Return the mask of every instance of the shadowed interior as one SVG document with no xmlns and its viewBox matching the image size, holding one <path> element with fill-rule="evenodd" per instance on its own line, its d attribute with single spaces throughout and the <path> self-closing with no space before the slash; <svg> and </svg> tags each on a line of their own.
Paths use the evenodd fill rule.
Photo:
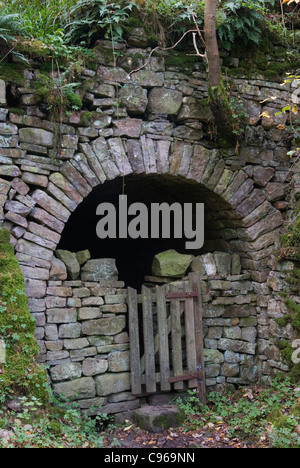
<svg viewBox="0 0 300 468">
<path fill-rule="evenodd" d="M 201 250 L 185 250 L 186 239 L 174 239 L 174 232 L 171 228 L 171 239 L 130 239 L 98 239 L 96 232 L 96 226 L 101 217 L 96 215 L 96 210 L 99 204 L 108 202 L 114 205 L 118 216 L 119 197 L 122 193 L 123 187 L 123 179 L 119 178 L 105 183 L 96 187 L 86 199 L 82 202 L 71 216 L 63 232 L 61 241 L 58 248 L 75 252 L 89 248 L 92 258 L 116 258 L 119 272 L 119 279 L 125 281 L 126 286 L 131 286 L 139 289 L 143 283 L 145 275 L 151 275 L 151 269 L 154 256 L 159 253 L 169 249 L 174 249 L 181 253 L 189 253 L 196 255 L 215 250 L 229 251 L 229 246 L 223 231 L 230 228 L 231 219 L 237 222 L 229 205 L 220 197 L 194 181 L 180 177 L 160 175 L 133 175 L 125 177 L 125 193 L 128 198 L 128 206 L 137 201 L 146 205 L 150 216 L 152 203 L 166 203 L 170 205 L 176 202 L 181 204 L 188 203 L 205 203 L 205 244 Z M 133 218 L 128 216 L 128 221 Z M 173 216 L 171 226 L 173 227 Z"/>
</svg>

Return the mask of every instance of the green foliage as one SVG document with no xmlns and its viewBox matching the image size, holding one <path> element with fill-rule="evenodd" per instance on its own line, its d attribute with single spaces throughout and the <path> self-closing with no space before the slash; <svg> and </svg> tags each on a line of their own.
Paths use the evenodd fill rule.
<svg viewBox="0 0 300 468">
<path fill-rule="evenodd" d="M 51 401 L 51 405 L 46 406 L 38 399 L 34 397 L 29 398 L 24 397 L 19 400 L 22 405 L 22 412 L 17 414 L 7 412 L 4 407 L 0 412 L 0 426 L 11 432 L 11 438 L 7 444 L 0 438 L 0 448 L 101 448 L 103 445 L 103 436 L 99 431 L 111 428 L 110 424 L 111 418 L 104 414 L 100 414 L 93 419 L 80 412 L 77 404 L 53 399 Z"/>
<path fill-rule="evenodd" d="M 21 28 L 19 15 L 17 14 L 8 14 L 3 7 L 0 6 L 0 40 L 5 42 L 7 43 L 8 42 L 15 41 L 15 34 L 20 31 Z"/>
<path fill-rule="evenodd" d="M 250 42 L 257 44 L 261 41 L 264 22 L 264 14 L 266 11 L 266 2 L 263 0 L 252 1 L 234 0 L 233 1 L 225 2 L 222 9 L 223 18 L 218 28 L 218 34 L 223 46 L 226 50 L 230 50 L 235 42 L 239 40 L 247 45 Z"/>
<path fill-rule="evenodd" d="M 192 9 L 199 26 L 202 28 L 203 24 L 205 1 L 203 0 L 198 1 L 192 0 L 168 0 L 167 2 L 162 0 L 135 0 L 140 5 L 141 17 L 143 21 L 143 25 L 148 29 L 149 33 L 155 34 L 156 33 L 161 33 L 161 26 L 165 29 L 166 33 L 165 35 L 172 33 L 183 34 L 193 24 Z"/>
<path fill-rule="evenodd" d="M 230 438 L 239 438 L 258 442 L 261 438 L 265 439 L 269 438 L 270 447 L 276 448 L 287 447 L 300 447 L 300 438 L 295 430 L 300 422 L 299 399 L 299 389 L 297 393 L 289 378 L 283 380 L 277 377 L 273 383 L 272 388 L 268 389 L 250 390 L 237 392 L 227 391 L 220 393 L 210 393 L 208 397 L 208 406 L 201 405 L 194 391 L 189 391 L 189 396 L 185 401 L 181 398 L 177 402 L 180 408 L 184 410 L 187 418 L 186 427 L 187 431 L 204 427 L 225 424 L 228 428 Z"/>
<path fill-rule="evenodd" d="M 35 329 L 35 321 L 30 314 L 28 307 L 28 300 L 25 291 L 25 282 L 17 260 L 14 255 L 14 251 L 10 244 L 10 235 L 8 231 L 2 229 L 0 232 L 0 334 L 6 345 L 6 362 L 3 375 L 0 380 L 0 401 L 4 401 L 8 395 L 14 393 L 27 395 L 30 394 L 45 402 L 48 398 L 48 384 L 45 370 L 41 369 L 37 361 L 37 357 L 39 352 L 37 343 L 34 337 Z"/>
<path fill-rule="evenodd" d="M 23 36 L 32 39 L 38 39 L 42 41 L 46 41 L 48 36 L 55 35 L 59 29 L 62 29 L 68 20 L 67 10 L 74 4 L 76 3 L 76 0 L 25 0 L 20 2 L 19 0 L 4 0 L 5 12 L 12 13 L 18 15 L 19 29 Z"/>
<path fill-rule="evenodd" d="M 63 72 L 58 72 L 50 74 L 40 74 L 38 81 L 35 82 L 36 90 L 35 96 L 38 102 L 44 103 L 55 121 L 59 122 L 62 116 L 69 110 L 73 110 L 77 111 L 81 109 L 83 104 L 80 96 L 73 91 L 80 86 L 80 82 L 70 82 L 71 79 L 74 79 L 79 70 L 76 70 L 76 64 L 72 64 L 68 69 Z"/>
<path fill-rule="evenodd" d="M 112 3 L 107 0 L 79 0 L 70 11 L 70 21 L 67 27 L 66 41 L 73 44 L 77 44 L 83 41 L 87 44 L 91 43 L 92 39 L 98 36 L 103 36 L 107 39 L 117 41 L 121 39 L 123 35 L 123 25 L 126 19 L 128 19 L 131 11 L 138 6 L 132 2 L 124 3 L 126 2 Z"/>
</svg>

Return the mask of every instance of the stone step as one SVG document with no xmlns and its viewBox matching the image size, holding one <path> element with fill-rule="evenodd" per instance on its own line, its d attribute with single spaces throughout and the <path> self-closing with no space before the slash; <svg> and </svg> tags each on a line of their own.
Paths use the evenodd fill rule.
<svg viewBox="0 0 300 468">
<path fill-rule="evenodd" d="M 144 406 L 134 411 L 133 415 L 133 419 L 136 425 L 140 428 L 148 431 L 154 433 L 161 433 L 168 429 L 181 426 L 184 421 L 184 414 L 177 407 L 173 405 L 167 406 L 152 406 Z"/>
</svg>

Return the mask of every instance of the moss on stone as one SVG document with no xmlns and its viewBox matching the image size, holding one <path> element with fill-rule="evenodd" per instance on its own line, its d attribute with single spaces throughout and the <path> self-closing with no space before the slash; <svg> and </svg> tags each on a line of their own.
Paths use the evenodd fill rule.
<svg viewBox="0 0 300 468">
<path fill-rule="evenodd" d="M 290 317 L 288 316 L 289 317 L 279 318 L 275 320 L 278 326 L 282 328 L 286 326 L 290 321 Z"/>
<path fill-rule="evenodd" d="M 0 229 L 0 334 L 6 345 L 6 362 L 3 373 L 0 380 L 0 395 L 5 396 L 12 394 L 19 394 L 29 396 L 34 396 L 43 402 L 47 402 L 49 398 L 47 377 L 46 373 L 38 364 L 37 359 L 39 351 L 37 343 L 34 337 L 35 329 L 35 321 L 29 312 L 28 303 L 28 299 L 26 295 L 24 278 L 14 254 L 13 248 L 10 244 L 10 234 L 8 230 Z"/>
<path fill-rule="evenodd" d="M 24 73 L 23 75 L 24 69 L 24 67 L 18 64 L 8 63 L 4 62 L 0 63 L 0 79 L 4 80 L 5 82 L 14 84 L 22 86 L 25 84 Z"/>
<path fill-rule="evenodd" d="M 9 112 L 17 115 L 22 116 L 26 114 L 25 110 L 21 108 L 9 108 Z"/>
<path fill-rule="evenodd" d="M 166 60 L 165 65 L 166 63 L 166 68 L 176 68 L 184 70 L 188 70 L 192 69 L 193 71 L 195 64 L 195 56 L 190 56 L 186 53 L 170 52 L 169 56 Z"/>
<path fill-rule="evenodd" d="M 295 350 L 294 350 L 290 341 L 284 340 L 280 340 L 277 344 L 281 352 L 282 357 L 285 362 L 289 367 L 290 368 L 290 372 L 289 373 L 294 383 L 299 383 L 300 381 L 300 364 L 295 364 L 293 361 L 292 356 Z"/>
<path fill-rule="evenodd" d="M 79 110 L 81 109 L 83 105 L 81 97 L 77 94 L 73 92 L 69 92 L 66 96 L 68 102 L 71 108 L 75 110 Z"/>
<path fill-rule="evenodd" d="M 40 40 L 36 39 L 32 40 L 28 40 L 22 39 L 24 40 L 18 41 L 17 45 L 16 50 L 21 53 L 28 57 L 43 59 L 47 59 L 47 60 L 52 57 L 52 53 L 50 47 L 46 45 Z"/>
<path fill-rule="evenodd" d="M 166 413 L 156 417 L 154 422 L 155 426 L 163 430 L 165 430 L 174 426 L 174 414 L 169 415 L 171 414 Z M 184 424 L 185 418 L 185 414 L 184 412 L 181 408 L 178 413 L 176 415 L 176 426 L 180 426 Z"/>
</svg>

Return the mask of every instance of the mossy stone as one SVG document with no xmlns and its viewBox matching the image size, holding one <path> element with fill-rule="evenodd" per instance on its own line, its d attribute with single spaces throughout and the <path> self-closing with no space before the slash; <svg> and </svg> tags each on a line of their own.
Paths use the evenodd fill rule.
<svg viewBox="0 0 300 468">
<path fill-rule="evenodd" d="M 66 266 L 68 274 L 68 278 L 71 280 L 77 280 L 80 274 L 80 265 L 77 259 L 76 254 L 65 250 L 57 250 L 56 253 L 56 257 L 63 262 Z"/>
<path fill-rule="evenodd" d="M 154 276 L 176 278 L 183 278 L 185 275 L 192 261 L 193 257 L 189 255 L 180 254 L 174 250 L 169 250 L 159 254 L 155 256 L 152 268 L 152 272 Z"/>
<path fill-rule="evenodd" d="M 134 412 L 134 420 L 137 426 L 142 429 L 154 433 L 159 433 L 163 432 L 168 429 L 181 426 L 184 422 L 185 416 L 183 412 L 175 406 L 144 406 Z"/>
<path fill-rule="evenodd" d="M 10 243 L 10 232 L 4 229 L 0 229 L 0 326 L 2 338 L 6 346 L 6 362 L 4 366 L 4 370 L 0 380 L 0 394 L 5 395 L 13 394 L 18 395 L 34 396 L 42 402 L 47 403 L 49 400 L 49 392 L 47 376 L 46 372 L 40 367 L 37 360 L 39 352 L 38 346 L 34 337 L 35 331 L 35 321 L 29 312 L 28 301 L 25 290 L 25 283 L 23 275 L 18 262 L 14 255 L 14 250 Z"/>
</svg>

